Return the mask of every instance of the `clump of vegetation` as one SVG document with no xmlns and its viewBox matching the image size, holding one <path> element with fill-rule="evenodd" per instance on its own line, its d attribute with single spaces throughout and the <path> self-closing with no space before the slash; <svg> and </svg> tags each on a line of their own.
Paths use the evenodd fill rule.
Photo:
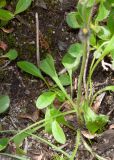
<svg viewBox="0 0 114 160">
<path fill-rule="evenodd" d="M 0 21 L 0 26 L 3 26 L 7 24 L 10 20 L 14 19 L 16 15 L 24 11 L 31 5 L 32 1 L 33 0 L 28 0 L 22 1 L 24 0 L 18 0 L 18 3 L 17 4 L 14 12 L 8 11 L 10 10 L 5 9 L 6 4 L 7 6 L 7 1 L 5 0 L 1 0 L 0 3 L 0 17 L 1 23 Z"/>
<path fill-rule="evenodd" d="M 80 43 L 75 43 L 71 45 L 62 60 L 62 63 L 65 68 L 67 72 L 63 74 L 59 75 L 56 70 L 53 57 L 49 55 L 44 59 L 40 62 L 40 66 L 38 67 L 31 63 L 27 61 L 18 61 L 17 66 L 23 71 L 43 80 L 47 87 L 47 91 L 45 91 L 37 98 L 36 103 L 36 108 L 45 110 L 45 118 L 40 121 L 35 123 L 21 131 L 15 135 L 10 139 L 5 138 L 1 139 L 1 144 L 3 144 L 0 150 L 2 150 L 8 145 L 9 141 L 13 141 L 18 149 L 23 140 L 28 136 L 32 136 L 37 139 L 47 144 L 64 155 L 67 159 L 74 160 L 79 146 L 82 142 L 88 151 L 95 157 L 99 159 L 103 158 L 93 152 L 91 148 L 87 143 L 81 134 L 82 128 L 86 127 L 91 134 L 102 132 L 105 126 L 109 122 L 109 117 L 105 115 L 101 114 L 97 114 L 93 111 L 92 106 L 97 96 L 103 92 L 108 91 L 114 91 L 114 86 L 108 86 L 100 90 L 93 93 L 92 88 L 92 76 L 95 70 L 99 63 L 103 61 L 104 57 L 110 55 L 112 58 L 112 62 L 111 67 L 113 68 L 114 39 L 113 32 L 113 28 L 114 24 L 112 21 L 113 17 L 112 14 L 114 5 L 113 1 L 97 0 L 84 0 L 78 2 L 76 11 L 72 12 L 67 15 L 66 20 L 69 26 L 74 29 L 80 29 L 79 35 L 80 37 Z M 46 132 L 53 135 L 56 141 L 61 144 L 66 144 L 66 137 L 64 131 L 62 127 L 64 125 L 72 129 L 76 134 L 76 143 L 74 149 L 71 156 L 60 148 L 56 146 L 48 141 L 34 134 L 40 128 L 44 127 Z M 78 80 L 77 95 L 75 99 L 73 96 L 73 75 L 79 66 L 81 62 L 81 67 L 79 76 Z M 76 113 L 76 117 L 78 124 L 78 128 L 72 127 L 67 120 L 66 122 L 65 116 L 69 114 L 73 114 Z M 89 73 L 87 74 L 88 63 L 89 55 L 93 53 L 93 59 L 89 68 Z M 43 75 L 43 73 L 49 76 L 52 80 L 54 84 L 51 86 Z M 69 110 L 65 112 L 62 111 L 62 106 L 63 108 L 65 102 L 69 105 Z M 57 99 L 61 104 L 58 109 L 54 104 L 54 102 Z M 98 8 L 94 15 L 93 11 L 95 5 L 98 5 Z M 70 86 L 70 94 L 67 93 L 67 86 Z M 65 159 L 61 155 L 60 159 Z M 84 95 L 81 93 L 84 89 Z"/>
<path fill-rule="evenodd" d="M 24 11 L 31 5 L 32 1 L 33 0 L 29 0 L 23 1 L 24 0 L 19 0 L 17 4 L 14 12 L 12 12 L 6 9 L 5 8 L 7 4 L 7 1 L 5 0 L 1 0 L 0 3 L 0 28 L 1 28 L 7 24 L 8 24 L 9 21 L 15 18 L 16 15 Z M 3 95 L 1 96 L 0 97 L 0 113 L 2 113 L 6 111 L 9 107 L 10 101 L 8 96 L 7 95 Z M 9 59 L 9 61 L 15 60 L 17 58 L 18 54 L 16 50 L 15 49 L 11 49 L 4 55 L 0 56 L 0 59 Z"/>
</svg>

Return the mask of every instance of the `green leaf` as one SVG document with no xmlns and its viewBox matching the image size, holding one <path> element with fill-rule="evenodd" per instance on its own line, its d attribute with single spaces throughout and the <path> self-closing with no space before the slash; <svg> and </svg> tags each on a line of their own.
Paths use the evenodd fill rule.
<svg viewBox="0 0 114 160">
<path fill-rule="evenodd" d="M 89 8 L 93 6 L 95 1 L 96 0 L 82 0 L 84 1 L 80 1 L 79 0 L 78 5 L 86 5 L 83 7 Z"/>
<path fill-rule="evenodd" d="M 62 112 L 61 111 L 57 109 L 53 106 L 54 107 L 50 108 L 50 112 L 53 119 L 53 122 L 55 119 L 58 123 L 62 124 L 66 124 L 67 123 L 63 115 L 59 116 L 57 115 L 60 115 Z M 53 117 L 57 116 L 57 118 L 53 118 Z"/>
<path fill-rule="evenodd" d="M 114 34 L 114 8 L 112 8 L 107 20 L 107 25 L 112 34 Z"/>
<path fill-rule="evenodd" d="M 87 129 L 93 134 L 97 131 L 100 130 L 102 130 L 104 126 L 105 126 L 108 121 L 108 116 L 107 116 L 100 114 L 98 115 L 92 111 L 93 110 L 89 107 L 87 102 L 86 101 L 82 107 L 84 113 L 84 117 Z"/>
<path fill-rule="evenodd" d="M 65 119 L 63 115 L 56 117 L 58 118 L 53 118 L 53 117 L 58 115 L 61 114 L 61 111 L 57 110 L 52 104 L 52 108 L 48 108 L 46 109 L 45 120 L 46 123 L 45 128 L 46 132 L 51 133 L 52 133 L 52 124 L 55 119 L 58 123 L 62 124 L 66 124 L 67 122 L 66 123 Z"/>
<path fill-rule="evenodd" d="M 1 95 L 0 98 L 0 114 L 3 113 L 9 108 L 10 102 L 9 96 L 3 95 Z"/>
<path fill-rule="evenodd" d="M 102 89 L 105 91 L 110 91 L 114 92 L 114 85 L 110 86 L 108 86 Z"/>
<path fill-rule="evenodd" d="M 94 100 L 97 96 L 97 95 L 101 94 L 101 93 L 106 91 L 110 91 L 114 92 L 114 85 L 109 85 L 111 86 L 107 86 L 101 89 L 97 92 L 96 91 L 95 95 L 93 95 Z"/>
<path fill-rule="evenodd" d="M 94 52 L 94 56 L 97 60 L 101 55 L 102 53 L 102 49 L 99 49 Z"/>
<path fill-rule="evenodd" d="M 7 146 L 9 141 L 9 138 L 1 138 L 0 141 L 0 151 L 4 150 Z"/>
<path fill-rule="evenodd" d="M 60 144 L 65 144 L 66 140 L 65 134 L 64 133 L 58 122 L 55 120 L 52 124 L 52 131 L 53 135 L 57 142 L 62 143 Z"/>
<path fill-rule="evenodd" d="M 65 100 L 65 96 L 63 92 L 60 90 L 59 89 L 55 90 L 55 91 L 57 98 L 60 102 L 64 102 Z"/>
<path fill-rule="evenodd" d="M 92 7 L 94 4 L 95 0 L 88 0 L 87 5 L 87 7 Z"/>
<path fill-rule="evenodd" d="M 1 9 L 0 10 L 0 20 L 7 21 L 8 21 L 14 18 L 14 14 L 7 10 Z"/>
<path fill-rule="evenodd" d="M 109 40 L 111 37 L 111 33 L 109 29 L 108 30 L 107 26 L 99 26 L 99 30 L 100 29 L 97 35 L 100 39 L 105 40 Z"/>
<path fill-rule="evenodd" d="M 54 100 L 56 96 L 57 95 L 53 92 L 49 91 L 50 92 L 45 92 L 41 95 L 39 96 L 36 102 L 36 105 L 38 109 L 42 109 L 45 108 L 51 104 Z"/>
<path fill-rule="evenodd" d="M 99 10 L 96 20 L 96 22 L 102 21 L 107 18 L 110 12 L 111 11 L 107 10 L 103 3 L 100 3 Z"/>
<path fill-rule="evenodd" d="M 19 134 L 15 135 L 15 137 L 13 139 L 13 141 L 18 148 L 24 140 L 28 135 L 27 133 L 28 133 L 31 132 L 29 133 L 33 132 L 30 130 L 29 132 L 28 130 L 26 134 L 25 132 L 22 132 L 22 133 L 18 135 Z"/>
<path fill-rule="evenodd" d="M 83 53 L 83 48 L 82 44 L 78 43 L 75 43 L 71 45 L 70 46 L 68 50 L 68 52 L 71 56 L 76 58 L 77 56 L 81 57 Z"/>
<path fill-rule="evenodd" d="M 67 122 L 64 117 L 63 115 L 59 116 L 57 115 L 59 115 L 63 113 L 59 110 L 57 110 L 54 106 L 51 111 L 51 113 L 52 117 L 56 116 L 58 116 L 59 117 L 53 119 L 56 119 L 56 120 L 59 124 L 63 124 L 66 125 L 67 123 Z M 53 120 L 53 121 L 54 121 L 55 120 Z"/>
<path fill-rule="evenodd" d="M 113 3 L 114 3 L 114 0 L 108 0 L 110 4 Z"/>
<path fill-rule="evenodd" d="M 28 138 L 28 136 L 36 131 L 43 126 L 44 127 L 44 123 L 43 125 L 39 122 L 39 124 L 41 124 L 39 127 L 36 125 L 34 125 L 33 129 L 32 127 L 28 127 L 28 129 L 26 129 L 22 130 L 15 135 L 12 139 L 16 146 L 17 147 L 19 147 L 22 143 L 27 136 Z"/>
<path fill-rule="evenodd" d="M 53 57 L 50 55 L 48 55 L 45 59 L 41 61 L 40 68 L 41 70 L 51 77 L 52 77 L 52 79 L 58 76 L 57 75 L 57 74 L 55 69 Z"/>
<path fill-rule="evenodd" d="M 44 79 L 44 78 L 41 73 L 40 71 L 34 64 L 27 61 L 19 61 L 21 62 L 17 62 L 17 66 L 21 69 L 27 73 L 28 73 L 34 76 L 41 78 L 43 81 Z"/>
<path fill-rule="evenodd" d="M 15 60 L 17 58 L 18 54 L 16 50 L 14 49 L 10 49 L 6 54 L 1 57 L 5 57 L 10 59 L 8 60 Z"/>
<path fill-rule="evenodd" d="M 45 131 L 48 133 L 52 133 L 52 125 L 53 119 L 51 113 L 51 108 L 47 108 L 46 110 L 45 117 L 45 123 L 46 121 L 45 127 Z"/>
<path fill-rule="evenodd" d="M 7 6 L 6 5 L 6 0 L 1 0 L 0 3 L 0 8 Z"/>
<path fill-rule="evenodd" d="M 22 156 L 26 155 L 26 152 L 22 149 L 18 147 L 16 147 L 16 154 Z"/>
<path fill-rule="evenodd" d="M 105 0 L 96 0 L 96 3 L 100 3 L 101 1 L 101 3 L 107 1 Z M 111 0 L 109 0 L 109 1 L 110 1 Z"/>
<path fill-rule="evenodd" d="M 96 24 L 97 25 L 91 24 L 91 29 L 94 30 L 92 31 L 96 33 L 96 37 L 98 33 L 99 31 L 100 33 L 101 27 L 102 26 L 100 26 Z"/>
<path fill-rule="evenodd" d="M 15 14 L 16 14 L 20 13 L 24 11 L 31 5 L 32 1 L 33 0 L 19 0 L 16 6 L 16 9 Z"/>
<path fill-rule="evenodd" d="M 65 95 L 67 98 L 68 100 L 69 98 L 69 96 L 68 96 L 66 91 L 62 85 L 59 79 L 55 69 L 53 57 L 50 55 L 48 55 L 42 62 L 41 60 L 40 68 L 43 72 L 50 76 L 55 82 Z"/>
<path fill-rule="evenodd" d="M 114 61 L 114 50 L 112 50 L 111 53 L 111 57 Z"/>
<path fill-rule="evenodd" d="M 95 45 L 96 47 L 96 36 L 92 33 L 90 36 L 90 45 L 94 47 Z"/>
<path fill-rule="evenodd" d="M 91 12 L 91 7 L 87 6 L 87 1 L 79 1 L 78 6 L 77 4 L 77 9 L 80 16 L 83 21 L 83 24 L 85 24 L 88 22 Z M 84 25 L 82 26 L 85 27 Z"/>
<path fill-rule="evenodd" d="M 110 40 L 107 46 L 105 47 L 104 54 L 107 54 L 114 50 L 114 35 Z"/>
<path fill-rule="evenodd" d="M 75 68 L 75 71 L 78 67 L 80 62 L 80 56 L 77 56 L 77 58 L 72 57 L 70 54 L 65 54 L 65 55 L 62 60 L 62 63 L 67 70 L 74 70 Z"/>
<path fill-rule="evenodd" d="M 76 19 L 80 27 L 78 28 L 83 28 L 84 26 L 83 20 L 79 13 L 77 11 L 76 14 Z"/>
<path fill-rule="evenodd" d="M 75 29 L 80 28 L 80 25 L 78 24 L 77 17 L 77 12 L 71 12 L 67 15 L 66 20 L 67 24 L 72 28 Z"/>
<path fill-rule="evenodd" d="M 66 72 L 65 74 L 61 74 L 59 77 L 59 81 L 60 80 L 62 85 L 65 86 L 71 85 L 70 84 L 70 78 L 68 74 Z"/>
<path fill-rule="evenodd" d="M 0 27 L 3 27 L 7 25 L 8 23 L 8 21 L 5 21 L 1 20 L 0 23 Z"/>
</svg>

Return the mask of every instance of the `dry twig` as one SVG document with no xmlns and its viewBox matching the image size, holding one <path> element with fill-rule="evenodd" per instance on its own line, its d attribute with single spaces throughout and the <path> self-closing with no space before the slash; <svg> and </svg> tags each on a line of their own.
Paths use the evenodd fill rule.
<svg viewBox="0 0 114 160">
<path fill-rule="evenodd" d="M 36 52 L 37 64 L 39 67 L 40 63 L 40 59 L 39 46 L 39 21 L 38 14 L 37 11 L 35 15 L 36 21 Z"/>
</svg>

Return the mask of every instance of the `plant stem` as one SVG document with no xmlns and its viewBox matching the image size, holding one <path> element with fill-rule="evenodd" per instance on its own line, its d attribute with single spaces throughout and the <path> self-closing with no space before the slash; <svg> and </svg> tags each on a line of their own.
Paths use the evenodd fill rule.
<svg viewBox="0 0 114 160">
<path fill-rule="evenodd" d="M 24 129 L 19 131 L 16 135 L 15 135 L 9 140 L 13 140 L 15 137 L 20 135 L 28 130 L 30 130 L 30 129 L 35 127 L 39 125 L 41 125 L 38 127 L 41 127 L 43 122 L 44 123 L 45 123 L 45 119 L 44 119 L 42 120 L 41 120 L 29 126 Z M 74 110 L 69 110 L 71 111 L 64 112 L 52 117 L 52 118 L 56 118 L 63 115 L 63 116 L 73 113 L 77 112 Z M 47 120 L 47 123 L 49 120 L 51 119 Z"/>
<path fill-rule="evenodd" d="M 78 105 L 77 110 L 78 110 L 77 114 L 77 118 L 79 126 L 82 126 L 83 120 L 82 121 L 82 116 L 80 108 L 82 93 L 82 84 L 83 80 L 84 70 L 86 64 L 87 52 L 87 41 L 85 38 L 84 45 L 84 50 L 82 62 L 81 69 L 78 81 L 78 86 L 77 101 L 77 107 Z"/>
<path fill-rule="evenodd" d="M 103 60 L 105 56 L 106 56 L 111 52 L 105 51 L 104 51 L 97 61 L 95 63 L 91 69 L 89 74 L 88 81 L 88 85 L 91 84 L 91 79 L 94 71 L 99 63 Z"/>
<path fill-rule="evenodd" d="M 88 64 L 89 57 L 90 49 L 89 38 L 87 41 L 87 56 L 85 65 L 83 78 L 83 82 L 85 93 L 85 97 L 87 100 L 88 96 L 88 89 L 86 81 L 87 68 Z"/>
<path fill-rule="evenodd" d="M 82 92 L 82 83 L 83 83 L 85 90 L 85 99 L 88 99 L 88 88 L 86 82 L 86 74 L 88 62 L 89 54 L 90 50 L 89 49 L 89 38 L 90 24 L 92 16 L 92 13 L 94 8 L 95 0 L 94 1 L 92 8 L 91 6 L 90 14 L 88 18 L 87 22 L 85 22 L 85 28 L 82 30 L 83 40 L 82 40 L 84 48 L 82 63 L 79 77 L 78 82 L 78 86 L 77 101 L 78 108 L 79 122 L 81 119 L 80 106 L 81 102 Z M 83 10 L 83 17 L 85 13 L 85 10 Z M 88 4 L 88 1 L 87 2 Z"/>
<path fill-rule="evenodd" d="M 0 155 L 7 156 L 7 157 L 11 157 L 12 159 L 25 160 L 31 160 L 27 157 L 21 157 L 17 155 L 14 155 L 6 153 L 0 153 Z"/>
<path fill-rule="evenodd" d="M 39 20 L 37 11 L 35 15 L 36 21 L 36 52 L 37 64 L 38 68 L 40 64 L 40 58 L 39 45 Z"/>
<path fill-rule="evenodd" d="M 70 155 L 68 154 L 64 151 L 60 149 L 61 148 L 54 145 L 45 139 L 38 136 L 34 134 L 26 133 L 31 136 L 32 136 L 37 139 L 44 143 L 48 144 L 50 146 L 57 151 L 60 152 L 68 158 L 70 158 Z"/>
<path fill-rule="evenodd" d="M 84 71 L 85 66 L 86 62 L 87 54 L 87 45 L 88 47 L 87 43 L 87 39 L 85 39 L 84 42 L 84 50 L 82 62 L 81 69 L 78 81 L 78 89 L 77 100 L 77 104 L 80 105 L 82 93 L 82 83 Z"/>
<path fill-rule="evenodd" d="M 79 128 L 77 131 L 76 141 L 75 148 L 70 159 L 70 160 L 74 160 L 77 153 L 77 151 L 79 147 L 81 138 L 81 134 Z"/>
<path fill-rule="evenodd" d="M 92 88 L 91 75 L 90 77 L 92 69 L 94 65 L 96 59 L 94 55 L 94 57 L 91 64 L 89 71 L 89 74 L 87 82 L 87 88 L 91 87 L 90 88 L 89 99 L 91 98 L 92 92 Z M 109 41 L 105 42 L 96 50 L 98 51 L 103 47 L 109 43 Z"/>
</svg>

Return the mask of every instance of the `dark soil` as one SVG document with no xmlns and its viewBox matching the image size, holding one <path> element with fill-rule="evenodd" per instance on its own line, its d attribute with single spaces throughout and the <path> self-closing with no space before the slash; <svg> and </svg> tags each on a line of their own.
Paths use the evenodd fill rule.
<svg viewBox="0 0 114 160">
<path fill-rule="evenodd" d="M 55 60 L 58 72 L 62 69 L 62 65 L 60 63 L 62 57 L 67 51 L 68 46 L 72 43 L 79 41 L 78 35 L 78 31 L 74 31 L 69 28 L 66 24 L 65 20 L 66 14 L 70 11 L 74 10 L 76 5 L 76 0 L 57 0 L 53 1 L 49 0 L 42 1 L 44 0 L 34 0 L 32 6 L 25 12 L 17 17 L 7 25 L 7 28 L 14 28 L 13 33 L 6 34 L 1 29 L 0 33 L 2 42 L 3 41 L 8 45 L 8 49 L 12 48 L 16 48 L 19 54 L 19 56 L 16 61 L 12 62 L 3 69 L 0 69 L 0 94 L 5 94 L 9 95 L 11 100 L 10 109 L 4 114 L 0 118 L 0 128 L 3 130 L 19 130 L 24 128 L 28 126 L 34 122 L 32 121 L 39 121 L 44 116 L 41 111 L 37 111 L 35 105 L 35 101 L 42 91 L 46 89 L 46 87 L 41 80 L 33 77 L 20 71 L 15 62 L 21 60 L 27 60 L 36 64 L 36 39 L 35 14 L 37 11 L 39 15 L 40 31 L 40 48 L 41 60 L 45 57 L 48 52 L 51 52 L 52 56 L 55 57 L 56 61 Z M 98 154 L 106 159 L 114 160 L 114 131 L 108 129 L 111 124 L 114 124 L 114 113 L 112 109 L 114 108 L 114 97 L 113 93 L 108 92 L 110 93 L 106 93 L 105 97 L 102 102 L 99 112 L 105 114 L 105 115 L 112 111 L 110 114 L 110 122 L 107 126 L 106 130 L 104 134 L 94 140 L 92 147 Z M 55 151 L 48 146 L 36 140 L 31 138 L 27 138 L 22 147 L 26 150 L 29 157 L 31 157 L 31 160 L 41 160 L 39 159 L 47 160 L 51 160 L 56 153 Z M 96 90 L 103 87 L 107 85 L 114 84 L 114 75 L 112 71 L 104 72 L 102 66 L 99 65 L 99 66 L 94 74 L 94 87 Z M 75 133 L 69 129 L 65 128 L 66 135 L 68 140 L 66 145 L 62 147 L 69 153 L 71 153 L 74 147 Z M 76 159 L 83 160 L 92 160 L 93 158 L 83 146 L 81 145 Z M 54 143 L 53 137 L 41 130 L 38 134 L 43 137 L 47 138 Z M 11 144 L 5 151 L 11 154 L 15 154 L 15 148 Z M 6 65 L 7 61 L 3 61 L 0 65 L 2 67 Z M 0 160 L 6 160 L 6 158 L 1 156 Z M 7 136 L 5 135 L 0 135 L 0 137 Z M 73 122 L 74 125 L 77 122 Z"/>
</svg>

